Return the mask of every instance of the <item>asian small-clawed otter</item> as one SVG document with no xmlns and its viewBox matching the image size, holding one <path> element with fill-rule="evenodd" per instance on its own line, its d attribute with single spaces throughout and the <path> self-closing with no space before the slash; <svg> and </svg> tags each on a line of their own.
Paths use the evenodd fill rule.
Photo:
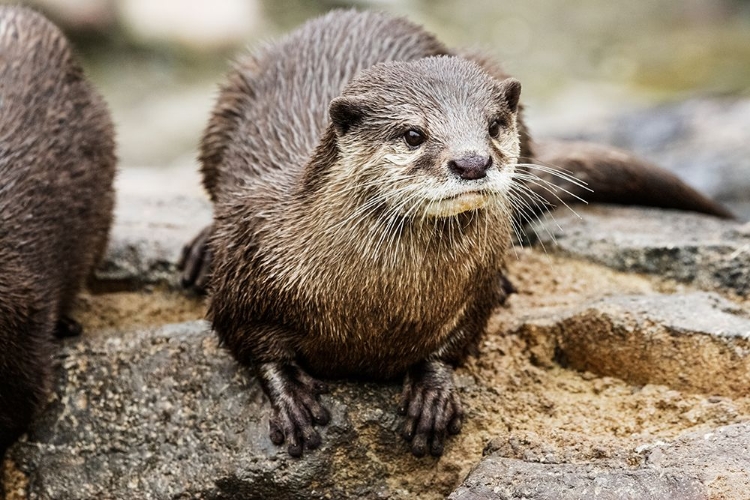
<svg viewBox="0 0 750 500">
<path fill-rule="evenodd" d="M 40 14 L 21 7 L 0 6 L 0 460 L 9 445 L 25 430 L 34 413 L 46 399 L 51 376 L 54 336 L 76 335 L 81 327 L 68 316 L 77 292 L 104 252 L 114 204 L 113 183 L 116 163 L 113 125 L 105 104 L 86 79 L 63 34 Z"/>
<path fill-rule="evenodd" d="M 445 436 L 460 431 L 464 412 L 452 379 L 453 367 L 475 350 L 492 310 L 503 301 L 509 287 L 503 277 L 503 259 L 512 239 L 515 210 L 536 202 L 545 191 L 539 187 L 555 181 L 570 188 L 560 194 L 568 199 L 584 186 L 566 173 L 548 178 L 551 163 L 585 177 L 596 199 L 692 209 L 727 217 L 728 213 L 667 173 L 618 151 L 582 144 L 547 149 L 539 161 L 519 111 L 521 85 L 483 55 L 458 56 L 430 34 L 406 20 L 371 12 L 337 11 L 311 21 L 277 43 L 240 60 L 223 87 L 202 142 L 201 159 L 205 185 L 215 204 L 214 226 L 203 231 L 183 255 L 187 281 L 203 285 L 210 278 L 208 315 L 216 332 L 240 363 L 253 367 L 273 407 L 269 435 L 275 444 L 287 443 L 293 457 L 318 446 L 321 439 L 314 426 L 327 424 L 330 415 L 317 399 L 326 386 L 315 378 L 360 377 L 382 381 L 405 376 L 400 410 L 407 416 L 403 432 L 416 456 L 442 454 Z M 528 168 L 539 162 L 537 177 Z"/>
</svg>

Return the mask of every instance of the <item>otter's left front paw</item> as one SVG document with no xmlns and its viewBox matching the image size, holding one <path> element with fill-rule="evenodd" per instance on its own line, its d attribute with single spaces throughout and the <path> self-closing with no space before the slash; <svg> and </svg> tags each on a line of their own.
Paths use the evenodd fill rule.
<svg viewBox="0 0 750 500">
<path fill-rule="evenodd" d="M 405 439 L 411 442 L 411 452 L 418 457 L 424 456 L 428 450 L 434 456 L 440 456 L 444 448 L 444 441 L 447 433 L 456 434 L 460 432 L 463 419 L 463 409 L 453 382 L 453 370 L 448 364 L 438 361 L 425 361 L 411 368 L 405 378 L 399 411 L 407 417 L 402 434 Z"/>
</svg>

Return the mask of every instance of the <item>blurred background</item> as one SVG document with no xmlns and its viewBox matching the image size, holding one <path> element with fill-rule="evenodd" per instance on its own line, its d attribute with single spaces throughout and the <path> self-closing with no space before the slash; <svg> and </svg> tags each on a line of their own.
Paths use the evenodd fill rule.
<svg viewBox="0 0 750 500">
<path fill-rule="evenodd" d="M 90 75 L 108 100 L 118 128 L 119 153 L 123 167 L 177 168 L 195 173 L 196 148 L 220 83 L 235 53 L 279 36 L 312 17 L 336 7 L 376 8 L 404 15 L 433 31 L 450 46 L 483 47 L 503 62 L 507 70 L 522 81 L 529 122 L 536 136 L 590 137 L 619 142 L 602 129 L 628 113 L 672 103 L 721 98 L 743 103 L 750 94 L 750 0 L 631 0 L 627 2 L 603 2 L 599 0 L 377 0 L 344 1 L 324 0 L 29 0 L 20 2 L 37 7 L 62 27 L 73 41 Z M 688 169 L 684 175 L 694 184 L 726 199 L 716 175 L 738 175 L 715 170 L 711 175 Z M 641 130 L 636 124 L 634 132 L 664 134 L 663 128 Z M 750 200 L 750 181 L 745 180 L 746 191 L 745 200 Z M 194 185 L 198 177 L 179 177 Z"/>
</svg>

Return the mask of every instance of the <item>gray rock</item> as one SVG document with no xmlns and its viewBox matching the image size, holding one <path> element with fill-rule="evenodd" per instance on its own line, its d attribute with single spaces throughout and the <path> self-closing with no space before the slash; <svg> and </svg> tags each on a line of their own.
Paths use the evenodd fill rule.
<svg viewBox="0 0 750 500">
<path fill-rule="evenodd" d="M 603 465 L 542 464 L 491 456 L 484 459 L 461 486 L 447 498 L 454 500 L 605 500 L 703 500 L 708 498 L 704 485 L 696 478 L 677 470 L 667 474 L 653 470 L 630 471 L 626 468 Z"/>
<path fill-rule="evenodd" d="M 735 396 L 743 396 L 750 392 L 750 314 L 745 310 L 713 293 L 697 293 L 662 295 L 612 296 L 556 313 L 546 312 L 543 316 L 527 318 L 517 332 L 529 340 L 537 364 L 548 365 L 555 361 L 579 370 L 620 378 L 634 384 L 661 384 L 685 391 Z"/>
<path fill-rule="evenodd" d="M 542 224 L 536 224 L 527 232 L 548 251 L 592 261 L 620 270 L 655 274 L 695 285 L 706 290 L 722 289 L 731 290 L 742 296 L 750 294 L 750 229 L 745 225 L 692 213 L 650 209 L 598 206 L 574 208 L 580 217 L 565 209 L 558 210 L 552 214 L 555 220 L 548 220 Z"/>
<path fill-rule="evenodd" d="M 505 457 L 498 451 L 485 457 L 461 485 L 448 497 L 453 500 L 498 500 L 523 499 L 546 500 L 659 500 L 744 499 L 750 488 L 750 424 L 745 423 L 722 427 L 709 432 L 690 433 L 671 443 L 658 442 L 645 444 L 633 450 L 627 460 L 607 460 L 578 464 L 546 464 Z"/>
<path fill-rule="evenodd" d="M 183 246 L 194 238 L 200 230 L 211 222 L 212 216 L 211 204 L 206 198 L 200 196 L 199 185 L 197 181 L 192 191 L 185 189 L 173 190 L 169 187 L 176 177 L 183 173 L 190 178 L 195 177 L 188 172 L 151 169 L 125 169 L 118 178 L 118 196 L 114 221 L 109 244 L 104 260 L 97 271 L 94 289 L 103 291 L 132 290 L 155 284 L 177 287 L 179 282 L 176 267 Z"/>
<path fill-rule="evenodd" d="M 307 453 L 302 460 L 290 458 L 285 449 L 274 446 L 268 436 L 269 405 L 256 381 L 221 348 L 205 322 L 192 322 L 109 337 L 99 336 L 68 342 L 59 357 L 61 362 L 54 399 L 27 436 L 10 451 L 10 458 L 27 478 L 29 499 L 168 499 L 185 498 L 226 499 L 389 498 L 412 498 L 408 478 L 428 474 L 436 460 L 411 458 L 397 432 L 400 420 L 395 411 L 398 387 L 359 383 L 337 383 L 332 395 L 322 397 L 332 414 L 332 422 L 321 430 L 324 443 L 318 451 Z M 391 473 L 406 483 L 390 482 Z M 452 471 L 451 482 L 459 480 Z M 416 480 L 414 487 L 424 489 Z"/>
</svg>

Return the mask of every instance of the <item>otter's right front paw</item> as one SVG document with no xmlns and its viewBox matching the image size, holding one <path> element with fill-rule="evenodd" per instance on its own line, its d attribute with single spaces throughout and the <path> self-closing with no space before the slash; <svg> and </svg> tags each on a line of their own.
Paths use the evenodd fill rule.
<svg viewBox="0 0 750 500">
<path fill-rule="evenodd" d="M 271 442 L 280 446 L 286 441 L 288 445 L 288 453 L 294 457 L 301 457 L 304 448 L 311 450 L 318 448 L 321 443 L 321 438 L 313 425 L 326 425 L 330 419 L 329 411 L 318 401 L 318 396 L 328 390 L 325 384 L 311 377 L 295 364 L 265 363 L 259 367 L 259 374 L 274 409 L 274 413 L 269 422 Z"/>
</svg>

